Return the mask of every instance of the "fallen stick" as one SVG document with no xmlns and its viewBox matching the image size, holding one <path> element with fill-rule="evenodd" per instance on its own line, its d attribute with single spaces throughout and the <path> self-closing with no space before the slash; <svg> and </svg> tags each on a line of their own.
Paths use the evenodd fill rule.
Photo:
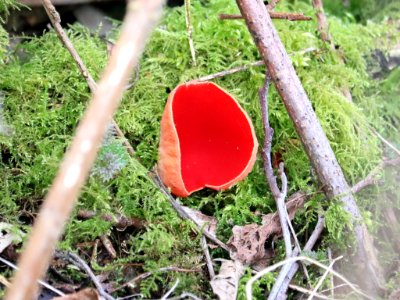
<svg viewBox="0 0 400 300">
<path fill-rule="evenodd" d="M 72 42 L 69 38 L 64 30 L 61 25 L 61 19 L 56 9 L 50 0 L 42 0 L 43 6 L 50 20 L 57 35 L 62 43 L 66 48 L 68 50 L 79 69 L 82 75 L 85 79 L 87 83 L 92 94 L 94 93 L 97 87 L 96 83 L 90 74 L 89 70 L 86 67 L 78 53 L 74 47 Z M 125 146 L 130 154 L 134 154 L 135 152 L 116 122 L 112 118 L 112 124 L 115 129 L 116 133 L 122 140 Z"/>
<path fill-rule="evenodd" d="M 302 13 L 279 12 L 278 12 L 268 11 L 269 14 L 272 19 L 280 19 L 292 21 L 308 21 L 312 19 L 311 17 L 306 16 Z M 228 20 L 243 19 L 243 16 L 240 14 L 220 14 L 219 17 L 222 20 Z"/>
<path fill-rule="evenodd" d="M 378 290 L 383 278 L 382 273 L 371 238 L 367 231 L 358 207 L 344 176 L 343 172 L 338 163 L 334 153 L 313 109 L 310 101 L 298 77 L 268 13 L 262 1 L 258 0 L 237 0 L 238 5 L 262 57 L 274 83 L 301 140 L 307 154 L 328 199 L 338 199 L 343 205 L 344 210 L 350 215 L 355 237 L 356 251 L 354 258 L 358 258 L 357 265 L 363 273 L 367 285 Z"/>
<path fill-rule="evenodd" d="M 20 270 L 16 273 L 12 286 L 6 292 L 5 300 L 24 300 L 34 298 L 38 289 L 36 281 L 43 276 L 47 268 L 57 242 L 63 231 L 64 225 L 67 220 L 94 161 L 101 141 L 114 112 L 117 108 L 129 77 L 134 67 L 138 62 L 146 41 L 161 15 L 164 0 L 136 0 L 128 3 L 126 16 L 121 30 L 121 34 L 90 103 L 79 125 L 75 136 L 69 149 L 66 153 L 57 175 L 46 197 L 23 253 L 19 261 Z"/>
</svg>

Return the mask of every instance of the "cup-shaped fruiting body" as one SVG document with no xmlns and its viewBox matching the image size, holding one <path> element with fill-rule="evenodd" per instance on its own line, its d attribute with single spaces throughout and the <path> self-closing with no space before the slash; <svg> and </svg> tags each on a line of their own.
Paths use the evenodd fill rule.
<svg viewBox="0 0 400 300">
<path fill-rule="evenodd" d="M 190 82 L 176 87 L 170 94 L 162 117 L 159 150 L 159 170 L 160 176 L 165 185 L 170 188 L 173 194 L 181 197 L 185 197 L 196 191 L 206 187 L 216 190 L 224 190 L 230 187 L 247 176 L 255 163 L 258 144 L 252 122 L 247 114 L 230 94 L 212 82 Z"/>
</svg>

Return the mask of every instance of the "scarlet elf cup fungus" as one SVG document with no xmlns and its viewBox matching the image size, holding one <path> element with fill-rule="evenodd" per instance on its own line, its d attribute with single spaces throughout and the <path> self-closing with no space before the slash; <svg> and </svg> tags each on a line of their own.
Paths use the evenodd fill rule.
<svg viewBox="0 0 400 300">
<path fill-rule="evenodd" d="M 216 190 L 224 190 L 246 177 L 251 170 L 255 162 L 258 145 L 253 126 L 249 117 L 236 100 L 227 92 L 214 83 L 208 82 L 190 82 L 176 87 L 169 96 L 162 118 L 159 151 L 159 170 L 160 176 L 165 185 L 171 188 L 172 193 L 178 196 L 185 197 L 196 191 L 206 187 Z"/>
</svg>

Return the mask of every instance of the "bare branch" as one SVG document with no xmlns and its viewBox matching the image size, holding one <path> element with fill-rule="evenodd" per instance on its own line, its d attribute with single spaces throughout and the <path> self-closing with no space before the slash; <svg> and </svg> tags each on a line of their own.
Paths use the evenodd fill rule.
<svg viewBox="0 0 400 300">
<path fill-rule="evenodd" d="M 146 221 L 142 219 L 133 217 L 129 217 L 129 218 L 121 214 L 114 216 L 110 214 L 103 214 L 99 216 L 99 217 L 104 220 L 113 224 L 119 231 L 123 231 L 124 230 L 128 227 L 133 227 L 139 229 L 143 229 L 146 225 Z M 99 215 L 96 212 L 82 209 L 77 212 L 77 217 L 81 219 L 89 219 Z"/>
<path fill-rule="evenodd" d="M 36 281 L 45 273 L 56 243 L 61 234 L 77 198 L 96 156 L 97 151 L 107 127 L 118 105 L 129 76 L 137 63 L 150 33 L 160 17 L 164 0 L 138 0 L 129 3 L 126 16 L 122 27 L 121 34 L 100 82 L 87 109 L 69 149 L 66 153 L 59 171 L 48 193 L 32 231 L 28 242 L 19 262 L 20 269 L 17 273 L 12 285 L 6 294 L 5 300 L 19 300 L 32 299 L 36 293 L 37 289 Z"/>
<path fill-rule="evenodd" d="M 223 77 L 227 75 L 229 75 L 242 71 L 249 69 L 251 67 L 261 66 L 265 64 L 264 63 L 263 61 L 257 61 L 246 65 L 237 67 L 227 70 L 212 74 L 196 79 L 196 81 L 207 81 L 218 78 Z"/>
<path fill-rule="evenodd" d="M 161 299 L 162 300 L 167 300 L 169 296 L 170 295 L 171 295 L 178 285 L 180 281 L 179 278 L 178 278 L 175 283 L 172 287 Z"/>
<path fill-rule="evenodd" d="M 56 9 L 50 0 L 42 0 L 43 5 L 57 35 L 62 43 L 66 48 L 68 50 L 79 69 L 82 75 L 85 79 L 93 95 L 97 87 L 96 83 L 91 76 L 89 71 L 83 62 L 78 53 L 75 49 L 72 42 L 69 38 L 64 30 L 61 25 L 61 19 Z M 112 124 L 115 129 L 116 133 L 122 140 L 128 152 L 132 155 L 136 152 L 134 150 L 126 138 L 116 122 L 112 120 Z"/>
<path fill-rule="evenodd" d="M 383 278 L 382 273 L 372 240 L 362 222 L 362 217 L 359 209 L 333 151 L 312 107 L 311 103 L 299 79 L 267 11 L 261 0 L 237 0 L 238 5 L 268 70 L 279 94 L 283 101 L 313 167 L 328 199 L 336 198 L 343 203 L 343 208 L 351 217 L 356 243 L 356 254 L 353 259 L 358 259 L 357 264 L 362 271 L 369 287 L 378 289 Z"/>
<path fill-rule="evenodd" d="M 319 33 L 321 40 L 329 45 L 332 50 L 338 58 L 341 64 L 345 64 L 344 57 L 336 49 L 331 36 L 329 32 L 329 27 L 328 23 L 323 7 L 323 0 L 312 0 L 312 5 L 316 11 L 317 21 L 317 29 Z M 342 89 L 342 93 L 349 102 L 352 102 L 352 96 L 351 91 L 349 87 L 345 87 Z"/>
<path fill-rule="evenodd" d="M 391 149 L 398 155 L 400 156 L 400 150 L 395 147 L 392 143 L 387 140 L 374 129 L 372 128 L 371 130 L 375 136 L 376 136 L 385 144 Z"/>
<path fill-rule="evenodd" d="M 155 173 L 151 173 L 149 174 L 152 179 L 156 185 L 166 197 L 182 219 L 192 221 L 196 227 L 196 229 L 210 240 L 219 246 L 223 249 L 229 252 L 230 250 L 228 246 L 206 230 L 191 217 L 174 198 L 167 188 L 163 183 L 158 174 L 156 170 Z"/>
<path fill-rule="evenodd" d="M 318 27 L 318 31 L 320 34 L 321 40 L 325 41 L 323 42 L 331 43 L 331 37 L 329 31 L 327 19 L 325 13 L 324 14 L 323 4 L 322 0 L 312 0 L 312 4 L 314 8 L 316 11 Z"/>
<path fill-rule="evenodd" d="M 281 1 L 279 0 L 272 0 L 267 2 L 269 3 L 266 6 L 268 11 L 270 11 L 274 9 L 276 5 Z"/>
<path fill-rule="evenodd" d="M 279 19 L 293 21 L 308 21 L 312 19 L 311 17 L 306 16 L 302 13 L 279 12 L 277 12 L 269 11 L 268 13 L 272 19 Z M 222 20 L 228 20 L 243 19 L 243 16 L 240 14 L 220 14 L 219 17 Z"/>
<path fill-rule="evenodd" d="M 400 157 L 397 158 L 392 160 L 384 160 L 375 168 L 363 179 L 361 180 L 352 187 L 351 190 L 353 193 L 357 193 L 363 189 L 369 186 L 379 183 L 378 175 L 385 167 L 390 166 L 395 166 L 400 165 Z"/>
<path fill-rule="evenodd" d="M 283 162 L 280 164 L 279 171 L 282 185 L 282 189 L 280 190 L 277 183 L 272 166 L 271 157 L 271 151 L 273 134 L 273 130 L 270 126 L 268 112 L 268 93 L 270 82 L 269 74 L 267 73 L 264 85 L 259 92 L 260 104 L 261 108 L 264 132 L 265 139 L 262 151 L 262 155 L 264 164 L 264 172 L 276 203 L 281 225 L 285 246 L 286 257 L 288 258 L 291 256 L 292 250 L 291 238 L 288 223 L 290 222 L 286 208 L 285 201 L 287 194 L 287 179 L 284 170 Z"/>
</svg>

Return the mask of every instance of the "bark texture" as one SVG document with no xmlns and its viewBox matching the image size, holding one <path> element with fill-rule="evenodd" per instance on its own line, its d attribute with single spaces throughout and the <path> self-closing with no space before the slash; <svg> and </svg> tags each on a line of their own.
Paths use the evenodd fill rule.
<svg viewBox="0 0 400 300">
<path fill-rule="evenodd" d="M 343 204 L 344 209 L 352 216 L 353 227 L 356 241 L 356 256 L 360 267 L 368 271 L 364 273 L 364 280 L 368 282 L 369 286 L 377 284 L 377 278 L 379 278 L 380 270 L 372 240 L 363 224 L 360 212 L 333 151 L 312 107 L 310 102 L 273 24 L 266 8 L 261 0 L 237 0 L 238 5 L 258 49 L 276 87 L 293 122 L 307 154 L 322 186 L 324 192 L 329 199 L 339 199 Z"/>
<path fill-rule="evenodd" d="M 43 276 L 47 268 L 57 241 L 61 234 L 77 198 L 96 156 L 101 141 L 114 112 L 118 106 L 121 97 L 133 68 L 138 62 L 146 41 L 161 15 L 164 0 L 138 0 L 128 2 L 127 13 L 122 27 L 121 34 L 90 104 L 85 113 L 79 125 L 71 146 L 66 153 L 57 175 L 47 195 L 34 226 L 28 242 L 19 262 L 19 269 L 11 287 L 6 294 L 5 300 L 30 300 L 36 298 L 37 286 L 37 280 Z"/>
</svg>

